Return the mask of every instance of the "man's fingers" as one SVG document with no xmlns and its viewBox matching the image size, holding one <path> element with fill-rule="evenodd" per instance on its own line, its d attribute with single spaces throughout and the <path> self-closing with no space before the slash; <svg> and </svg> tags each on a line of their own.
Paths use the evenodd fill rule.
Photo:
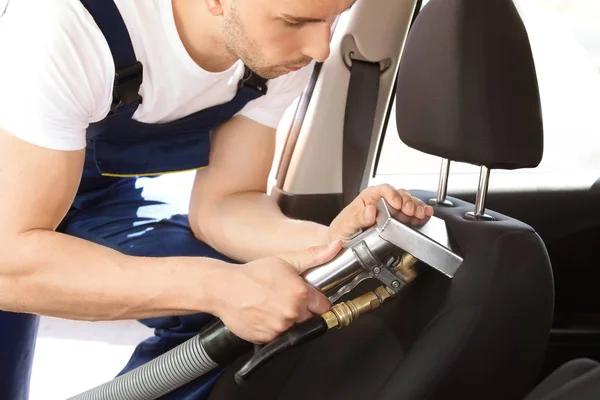
<svg viewBox="0 0 600 400">
<path fill-rule="evenodd" d="M 348 229 L 347 229 L 350 233 L 354 233 L 360 229 L 371 226 L 375 223 L 376 219 L 376 207 L 372 205 L 368 205 L 356 212 L 354 218 L 348 222 Z"/>
<path fill-rule="evenodd" d="M 430 217 L 433 216 L 434 212 L 433 207 L 429 206 L 430 205 L 425 205 L 425 213 L 426 217 Z"/>
<path fill-rule="evenodd" d="M 339 239 L 327 245 L 315 246 L 301 251 L 285 254 L 279 257 L 290 263 L 300 274 L 306 270 L 323 264 L 331 260 L 342 248 L 343 244 Z"/>
<path fill-rule="evenodd" d="M 365 205 L 376 205 L 382 197 L 394 208 L 400 210 L 403 205 L 403 197 L 401 193 L 392 186 L 387 184 L 383 184 L 377 186 L 369 187 L 362 191 L 359 197 Z"/>
<path fill-rule="evenodd" d="M 376 205 L 382 197 L 384 198 L 391 207 L 402 212 L 408 216 L 422 219 L 433 215 L 433 208 L 414 196 L 404 189 L 395 189 L 392 185 L 384 184 L 367 188 L 361 194 L 360 198 L 365 205 Z"/>
<path fill-rule="evenodd" d="M 320 292 L 316 289 L 310 285 L 310 292 L 309 297 L 308 308 L 312 313 L 320 315 L 326 312 L 331 308 L 331 304 L 327 297 Z"/>
<path fill-rule="evenodd" d="M 297 321 L 293 321 L 295 322 L 300 322 L 298 323 L 304 322 L 311 319 L 314 315 L 313 314 L 309 309 L 305 309 L 300 313 L 299 318 Z"/>
<path fill-rule="evenodd" d="M 360 209 L 354 213 L 353 217 L 346 220 L 342 230 L 344 236 L 349 237 L 353 235 L 361 229 L 365 228 L 370 227 L 375 224 L 376 220 L 377 211 L 375 206 L 371 205 L 367 205 L 367 206 Z"/>
<path fill-rule="evenodd" d="M 403 189 L 399 189 L 398 192 L 402 198 L 403 206 L 400 210 L 409 216 L 413 216 L 422 219 L 433 215 L 433 208 L 425 203 L 421 200 L 413 196 L 407 191 Z"/>
<path fill-rule="evenodd" d="M 364 210 L 363 215 L 363 226 L 360 228 L 369 227 L 376 223 L 377 211 L 376 206 L 372 205 L 368 205 Z"/>
<path fill-rule="evenodd" d="M 399 189 L 398 192 L 402 199 L 402 207 L 397 209 L 401 211 L 405 214 L 409 216 L 415 216 L 419 217 L 419 215 L 424 215 L 424 204 L 418 199 L 414 197 L 404 189 Z"/>
</svg>

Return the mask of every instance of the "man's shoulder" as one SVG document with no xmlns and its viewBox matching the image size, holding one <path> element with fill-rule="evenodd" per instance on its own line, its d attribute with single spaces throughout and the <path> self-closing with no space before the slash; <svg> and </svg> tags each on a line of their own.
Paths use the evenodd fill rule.
<svg viewBox="0 0 600 400">
<path fill-rule="evenodd" d="M 99 34 L 96 21 L 84 5 L 81 0 L 6 0 L 6 8 L 0 9 L 1 25 L 6 25 L 4 21 L 17 20 L 40 33 L 49 33 L 56 31 L 73 33 L 74 37 L 78 37 L 78 34 L 87 33 Z M 156 1 L 115 0 L 117 12 L 124 12 L 127 16 L 130 14 L 137 15 L 157 12 Z M 0 6 L 2 6 L 2 0 L 0 0 Z"/>
<path fill-rule="evenodd" d="M 7 0 L 3 19 L 20 18 L 26 14 L 28 20 L 41 24 L 39 27 L 58 26 L 66 22 L 75 20 L 82 17 L 85 9 L 79 0 L 46 0 L 42 1 L 36 0 Z"/>
<path fill-rule="evenodd" d="M 9 55 L 28 54 L 27 58 L 37 63 L 39 69 L 62 71 L 67 70 L 73 72 L 77 67 L 85 73 L 91 69 L 95 71 L 95 64 L 107 65 L 106 58 L 110 57 L 110 52 L 103 36 L 93 18 L 79 0 L 10 0 L 7 6 L 6 11 L 0 20 L 0 49 L 4 49 Z M 9 59 L 8 63 L 18 63 L 17 59 Z"/>
<path fill-rule="evenodd" d="M 11 40 L 16 36 L 25 39 L 30 36 L 35 36 L 39 42 L 41 46 L 51 45 L 55 42 L 69 37 L 71 42 L 85 41 L 86 36 L 97 34 L 94 30 L 95 23 L 85 8 L 79 0 L 9 0 L 4 14 L 0 20 L 0 28 L 5 34 L 6 39 Z"/>
<path fill-rule="evenodd" d="M 65 149 L 80 148 L 82 141 L 84 128 L 90 121 L 97 120 L 107 113 L 110 106 L 113 64 L 111 54 L 104 38 L 90 15 L 78 0 L 10 0 L 4 14 L 0 20 L 0 52 L 2 59 L 0 66 L 0 85 L 3 89 L 0 93 L 0 122 L 10 127 L 11 133 L 42 146 Z M 25 114 L 24 108 L 28 109 L 28 119 L 17 117 Z"/>
</svg>

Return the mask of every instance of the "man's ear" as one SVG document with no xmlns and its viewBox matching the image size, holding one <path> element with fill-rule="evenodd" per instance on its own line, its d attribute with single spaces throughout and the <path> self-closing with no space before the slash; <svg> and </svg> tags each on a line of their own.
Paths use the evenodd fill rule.
<svg viewBox="0 0 600 400">
<path fill-rule="evenodd" d="M 204 0 L 206 4 L 208 11 L 214 16 L 222 16 L 223 14 L 224 5 L 224 1 L 222 0 Z"/>
</svg>

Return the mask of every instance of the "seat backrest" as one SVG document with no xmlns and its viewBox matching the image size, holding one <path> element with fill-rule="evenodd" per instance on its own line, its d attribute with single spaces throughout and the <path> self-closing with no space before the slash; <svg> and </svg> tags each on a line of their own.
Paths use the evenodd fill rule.
<svg viewBox="0 0 600 400">
<path fill-rule="evenodd" d="M 464 214 L 473 208 L 473 204 L 451 197 L 452 207 L 435 207 L 435 214 L 446 222 L 448 231 L 465 261 L 451 281 L 429 268 L 420 267 L 421 276 L 403 292 L 397 301 L 405 304 L 384 311 L 388 313 L 394 312 L 398 319 L 395 330 L 404 351 L 403 360 L 387 381 L 378 398 L 382 400 L 419 399 L 522 399 L 535 383 L 545 350 L 553 313 L 553 282 L 549 261 L 543 241 L 530 226 L 504 215 L 488 210 L 494 221 L 471 221 Z M 423 191 L 412 191 L 418 197 L 426 201 L 434 193 Z M 395 315 L 388 314 L 382 318 L 386 321 L 394 320 Z"/>
<path fill-rule="evenodd" d="M 396 89 L 398 133 L 402 141 L 412 148 L 452 161 L 459 161 L 482 166 L 482 172 L 476 205 L 442 195 L 420 191 L 412 193 L 434 205 L 435 214 L 446 222 L 449 235 L 453 238 L 465 261 L 451 282 L 444 283 L 439 274 L 430 274 L 408 290 L 420 292 L 414 298 L 433 305 L 412 313 L 403 323 L 414 324 L 412 334 L 403 337 L 404 358 L 380 394 L 380 399 L 443 398 L 522 399 L 534 384 L 540 368 L 552 320 L 554 295 L 551 267 L 544 243 L 531 227 L 506 215 L 491 211 L 484 212 L 490 168 L 512 169 L 535 167 L 541 162 L 543 151 L 543 129 L 537 79 L 528 36 L 512 0 L 431 0 L 422 10 L 409 35 L 400 64 Z"/>
</svg>

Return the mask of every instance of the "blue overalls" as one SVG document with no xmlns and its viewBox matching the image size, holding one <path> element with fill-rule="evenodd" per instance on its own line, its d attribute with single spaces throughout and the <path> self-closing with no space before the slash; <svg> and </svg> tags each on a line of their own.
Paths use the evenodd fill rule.
<svg viewBox="0 0 600 400">
<path fill-rule="evenodd" d="M 171 123 L 147 124 L 133 120 L 132 116 L 142 100 L 138 94 L 144 69 L 137 59 L 125 24 L 113 0 L 80 0 L 95 20 L 109 44 L 116 67 L 113 105 L 109 114 L 104 120 L 89 127 L 84 170 L 80 186 L 73 205 L 59 227 L 58 231 L 110 247 L 128 255 L 157 257 L 172 256 L 205 256 L 231 261 L 194 237 L 187 220 L 187 215 L 175 211 L 165 218 L 140 215 L 139 209 L 157 206 L 168 209 L 171 205 L 142 195 L 142 190 L 137 183 L 139 176 L 156 176 L 163 173 L 201 168 L 208 164 L 211 129 L 227 121 L 249 102 L 266 93 L 266 80 L 247 69 L 238 86 L 237 94 L 229 102 L 203 110 Z M 3 344 L 1 365 L 0 369 L 0 399 L 27 400 L 27 390 L 38 319 L 34 316 L 6 313 L 1 317 L 18 327 Z M 121 374 L 148 361 L 191 338 L 214 317 L 207 314 L 190 315 L 148 319 L 139 321 L 154 329 L 156 335 L 139 344 Z M 160 399 L 205 399 L 222 370 L 215 370 L 210 373 Z"/>
</svg>

